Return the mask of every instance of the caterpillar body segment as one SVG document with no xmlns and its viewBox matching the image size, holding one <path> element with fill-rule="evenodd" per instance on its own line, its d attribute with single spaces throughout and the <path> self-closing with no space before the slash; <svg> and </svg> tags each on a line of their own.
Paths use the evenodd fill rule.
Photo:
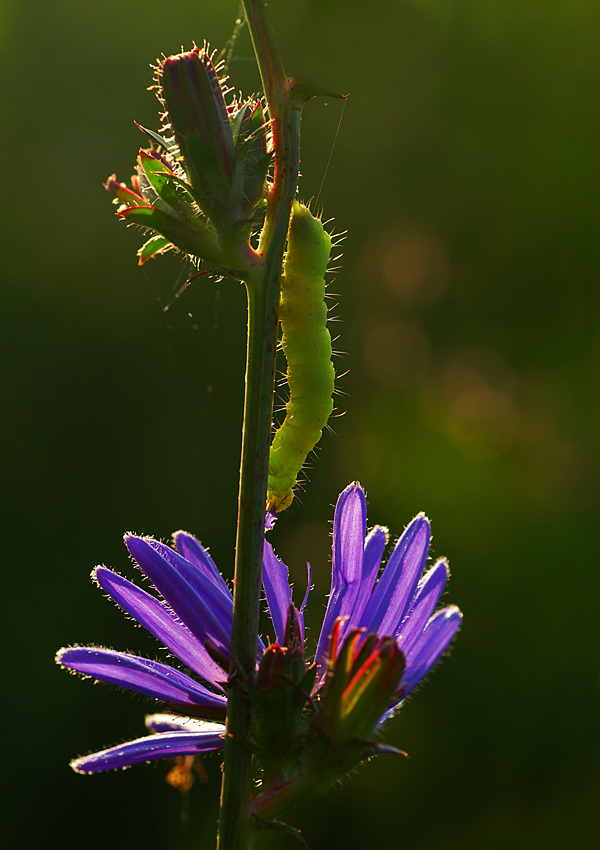
<svg viewBox="0 0 600 850">
<path fill-rule="evenodd" d="M 267 508 L 276 512 L 284 510 L 291 504 L 297 477 L 309 453 L 317 443 L 332 411 L 335 374 L 331 360 L 332 350 L 331 339 L 327 326 L 327 308 L 325 302 L 325 274 L 332 246 L 331 239 L 319 219 L 315 218 L 305 206 L 295 203 L 292 210 L 282 277 L 279 315 L 282 331 L 282 346 L 287 362 L 287 378 L 290 394 L 284 421 L 276 433 L 270 450 L 267 501 Z"/>
</svg>

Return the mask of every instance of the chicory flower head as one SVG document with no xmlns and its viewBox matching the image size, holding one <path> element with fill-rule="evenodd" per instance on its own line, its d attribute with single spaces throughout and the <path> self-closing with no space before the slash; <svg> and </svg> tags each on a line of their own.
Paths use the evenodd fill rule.
<svg viewBox="0 0 600 850">
<path fill-rule="evenodd" d="M 335 511 L 333 531 L 332 586 L 312 666 L 303 664 L 304 624 L 302 611 L 293 607 L 287 567 L 277 558 L 271 544 L 264 541 L 263 584 L 276 641 L 268 648 L 258 637 L 256 693 L 263 687 L 261 707 L 265 705 L 265 693 L 295 677 L 290 671 L 299 669 L 297 684 L 288 689 L 296 703 L 304 688 L 311 692 L 308 699 L 300 699 L 300 713 L 309 719 L 295 726 L 304 739 L 317 734 L 335 746 L 370 738 L 375 728 L 392 715 L 444 653 L 459 627 L 462 615 L 455 605 L 435 611 L 448 577 L 447 561 L 440 559 L 424 573 L 430 540 L 429 522 L 421 513 L 409 524 L 379 575 L 388 535 L 386 529 L 376 525 L 367 535 L 365 494 L 356 482 L 341 492 Z M 59 650 L 57 662 L 70 670 L 145 694 L 163 704 L 169 713 L 147 715 L 146 724 L 153 734 L 74 760 L 71 764 L 76 772 L 91 773 L 161 758 L 199 754 L 222 749 L 233 603 L 231 592 L 205 549 L 193 536 L 181 531 L 174 535 L 174 549 L 154 539 L 126 535 L 125 545 L 143 573 L 151 580 L 161 600 L 103 566 L 92 573 L 98 585 L 129 615 L 136 619 L 191 671 L 191 675 L 167 664 L 99 647 L 72 647 Z M 381 750 L 371 744 L 370 750 L 362 747 L 356 760 Z"/>
</svg>

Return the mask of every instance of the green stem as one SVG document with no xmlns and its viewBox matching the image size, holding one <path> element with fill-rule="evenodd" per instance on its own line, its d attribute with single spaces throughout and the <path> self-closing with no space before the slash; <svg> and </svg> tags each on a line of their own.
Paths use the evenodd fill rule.
<svg viewBox="0 0 600 850">
<path fill-rule="evenodd" d="M 271 434 L 280 274 L 292 203 L 296 192 L 299 168 L 300 107 L 292 103 L 291 86 L 286 79 L 266 24 L 262 0 L 245 0 L 244 6 L 266 95 L 275 149 L 275 181 L 267 201 L 267 213 L 259 249 L 264 260 L 262 280 L 248 280 L 248 344 L 236 548 L 230 679 L 218 843 L 218 850 L 248 850 L 254 843 L 256 831 L 249 809 L 252 793 L 252 755 L 247 743 L 250 730 L 251 707 L 245 681 L 254 679 L 255 673 L 269 450 Z"/>
<path fill-rule="evenodd" d="M 248 746 L 251 708 L 244 680 L 253 679 L 255 674 L 260 588 L 266 495 L 266 472 L 270 439 L 277 322 L 277 302 L 269 288 L 248 285 L 248 348 L 237 533 L 230 681 L 228 693 L 227 724 L 218 850 L 245 850 L 253 845 L 251 824 L 246 815 L 246 807 L 252 788 L 252 756 Z"/>
</svg>

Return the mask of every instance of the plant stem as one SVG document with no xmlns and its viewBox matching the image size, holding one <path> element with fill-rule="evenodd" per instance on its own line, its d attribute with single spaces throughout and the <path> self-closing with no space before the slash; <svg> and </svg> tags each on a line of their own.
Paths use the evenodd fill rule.
<svg viewBox="0 0 600 850">
<path fill-rule="evenodd" d="M 286 79 L 266 24 L 263 0 L 245 0 L 244 6 L 267 100 L 275 150 L 275 181 L 267 200 L 267 213 L 258 251 L 264 259 L 262 280 L 246 280 L 248 296 L 248 342 L 236 548 L 230 678 L 228 694 L 227 723 L 218 843 L 218 850 L 249 850 L 256 836 L 256 828 L 248 808 L 252 790 L 252 755 L 247 743 L 250 730 L 251 707 L 246 682 L 254 680 L 255 675 L 269 449 L 271 434 L 280 274 L 292 202 L 295 196 L 299 167 L 300 106 L 292 102 L 291 86 Z"/>
</svg>

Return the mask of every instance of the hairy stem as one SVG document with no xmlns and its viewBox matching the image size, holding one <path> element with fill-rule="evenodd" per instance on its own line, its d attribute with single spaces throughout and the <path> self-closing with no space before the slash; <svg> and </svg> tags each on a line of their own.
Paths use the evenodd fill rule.
<svg viewBox="0 0 600 850">
<path fill-rule="evenodd" d="M 275 181 L 267 200 L 267 214 L 259 248 L 264 263 L 262 280 L 246 280 L 248 296 L 248 342 L 236 549 L 234 601 L 231 652 L 230 683 L 228 694 L 227 723 L 218 843 L 218 850 L 250 850 L 256 837 L 255 823 L 249 809 L 252 792 L 252 755 L 247 743 L 250 725 L 251 708 L 245 681 L 254 679 L 255 673 L 269 449 L 271 433 L 279 292 L 279 281 L 291 207 L 296 191 L 299 167 L 300 107 L 292 102 L 291 86 L 286 79 L 265 20 L 263 0 L 244 0 L 244 7 L 266 96 L 275 150 Z"/>
</svg>

